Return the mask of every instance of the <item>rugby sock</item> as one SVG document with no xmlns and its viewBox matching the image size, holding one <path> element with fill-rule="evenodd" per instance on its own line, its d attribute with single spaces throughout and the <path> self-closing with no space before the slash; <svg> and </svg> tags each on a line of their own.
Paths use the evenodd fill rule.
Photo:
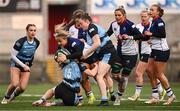
<svg viewBox="0 0 180 111">
<path fill-rule="evenodd" d="M 41 102 L 45 102 L 47 100 L 43 97 L 42 97 L 39 99 L 43 101 Z"/>
<path fill-rule="evenodd" d="M 160 80 L 157 84 L 157 88 L 159 93 L 162 93 L 163 91 L 162 84 L 161 86 Z"/>
<path fill-rule="evenodd" d="M 94 95 L 92 91 L 91 90 L 86 93 L 87 97 L 92 96 Z"/>
<path fill-rule="evenodd" d="M 16 88 L 17 87 L 13 87 L 11 88 L 6 92 L 4 97 L 7 99 L 9 99 Z"/>
<path fill-rule="evenodd" d="M 108 100 L 107 96 L 102 96 L 101 99 L 101 101 L 108 101 Z"/>
<path fill-rule="evenodd" d="M 109 89 L 110 94 L 113 94 L 114 92 L 114 91 L 113 87 Z"/>
<path fill-rule="evenodd" d="M 119 91 L 117 92 L 118 96 L 122 96 L 123 94 L 123 92 Z"/>
<path fill-rule="evenodd" d="M 136 85 L 136 89 L 135 94 L 136 94 L 140 95 L 142 87 L 144 86 L 140 85 Z"/>
<path fill-rule="evenodd" d="M 14 97 L 18 96 L 25 91 L 23 90 L 18 87 L 14 90 L 13 95 Z"/>
<path fill-rule="evenodd" d="M 9 99 L 10 97 L 10 96 L 5 94 L 4 98 Z"/>
<path fill-rule="evenodd" d="M 171 97 L 173 94 L 173 90 L 172 92 L 171 87 L 167 88 L 166 90 L 168 97 Z"/>
<path fill-rule="evenodd" d="M 83 99 L 83 96 L 82 95 L 78 95 L 79 102 L 80 101 L 84 100 Z"/>
<path fill-rule="evenodd" d="M 153 88 L 152 89 L 152 97 L 159 99 L 159 96 L 157 87 Z"/>
<path fill-rule="evenodd" d="M 126 89 L 128 82 L 128 77 L 124 77 L 123 76 L 124 80 L 122 87 L 124 89 Z"/>
</svg>

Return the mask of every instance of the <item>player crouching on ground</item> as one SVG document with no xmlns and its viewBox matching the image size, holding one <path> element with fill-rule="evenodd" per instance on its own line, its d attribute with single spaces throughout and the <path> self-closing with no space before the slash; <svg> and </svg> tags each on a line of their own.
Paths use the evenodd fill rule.
<svg viewBox="0 0 180 111">
<path fill-rule="evenodd" d="M 64 77 L 62 82 L 53 88 L 49 89 L 40 99 L 32 103 L 33 106 L 59 106 L 63 105 L 68 106 L 76 106 L 79 102 L 78 96 L 77 94 L 79 93 L 80 89 L 80 83 L 82 79 L 81 70 L 80 72 L 79 65 L 74 61 L 69 59 L 63 60 L 65 61 L 61 60 L 63 55 L 64 56 L 70 55 L 69 51 L 65 49 L 60 49 L 56 52 L 55 57 L 55 61 L 60 65 L 62 69 L 63 77 Z M 89 75 L 94 76 L 94 72 L 97 71 L 98 66 L 95 64 L 94 68 L 92 70 L 86 69 L 85 70 Z M 46 100 L 53 98 L 51 97 L 55 96 L 55 99 L 62 99 L 62 102 L 49 102 Z M 93 71 L 93 75 L 92 73 Z"/>
<path fill-rule="evenodd" d="M 62 82 L 53 88 L 49 89 L 39 100 L 32 103 L 33 106 L 53 106 L 60 105 L 73 106 L 78 104 L 77 92 L 78 94 L 80 90 L 80 82 L 82 78 L 82 76 L 79 67 L 77 63 L 71 60 L 67 59 L 65 61 L 61 60 L 62 55 L 63 56 L 66 56 L 70 54 L 66 49 L 61 49 L 57 51 L 55 55 L 55 61 L 61 66 L 62 70 L 63 77 L 64 77 Z M 62 99 L 62 101 L 61 103 L 55 102 L 47 102 L 47 100 L 52 98 L 54 95 L 56 99 Z"/>
</svg>

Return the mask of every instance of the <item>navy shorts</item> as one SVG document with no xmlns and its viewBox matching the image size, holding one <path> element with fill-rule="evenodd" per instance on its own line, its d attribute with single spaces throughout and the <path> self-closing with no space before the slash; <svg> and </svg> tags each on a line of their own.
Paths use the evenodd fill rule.
<svg viewBox="0 0 180 111">
<path fill-rule="evenodd" d="M 22 67 L 13 60 L 11 58 L 11 67 L 15 67 L 19 69 L 20 69 L 21 72 L 28 72 L 30 71 L 25 71 L 23 67 Z M 27 62 L 28 63 L 24 63 L 30 67 L 33 66 Z"/>
<path fill-rule="evenodd" d="M 98 61 L 99 59 L 98 54 L 96 52 L 94 53 L 85 60 L 80 60 L 83 62 L 90 64 L 92 64 Z"/>
<path fill-rule="evenodd" d="M 76 105 L 78 100 L 77 95 L 77 93 L 76 93 L 66 86 L 65 83 L 61 82 L 60 84 L 56 86 L 55 91 L 55 99 L 62 99 L 62 100 L 64 104 L 64 105 L 68 106 L 72 106 Z"/>
<path fill-rule="evenodd" d="M 140 61 L 148 63 L 148 60 L 150 56 L 150 54 L 140 54 Z"/>
<path fill-rule="evenodd" d="M 124 66 L 122 67 L 126 67 L 132 69 L 135 67 L 137 60 L 137 56 L 139 55 L 121 55 L 120 59 L 121 57 L 121 64 Z"/>
<path fill-rule="evenodd" d="M 165 51 L 157 50 L 152 49 L 152 51 L 150 55 L 150 58 L 152 58 L 156 61 L 163 62 L 167 62 L 170 56 L 170 50 Z"/>
</svg>

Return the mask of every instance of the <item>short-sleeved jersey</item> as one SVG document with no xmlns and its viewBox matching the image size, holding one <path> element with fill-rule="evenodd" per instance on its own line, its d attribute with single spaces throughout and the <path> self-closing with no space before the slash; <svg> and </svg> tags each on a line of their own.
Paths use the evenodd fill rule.
<svg viewBox="0 0 180 111">
<path fill-rule="evenodd" d="M 71 62 L 63 66 L 62 71 L 63 69 L 63 78 L 64 76 L 63 81 L 64 83 L 69 86 L 73 89 L 80 88 L 80 82 L 82 79 L 82 77 L 81 72 L 77 63 L 73 61 L 71 61 Z"/>
<path fill-rule="evenodd" d="M 78 31 L 78 39 L 84 39 L 86 42 L 85 36 L 86 38 L 86 33 L 81 27 Z"/>
<path fill-rule="evenodd" d="M 35 52 L 38 47 L 40 43 L 38 39 L 34 38 L 33 42 L 31 43 L 29 43 L 26 36 L 24 37 L 23 37 L 17 40 L 15 43 L 13 48 L 17 51 L 18 51 L 18 54 L 16 56 L 18 59 L 24 63 L 29 64 L 29 66 L 31 66 L 33 61 Z"/>
<path fill-rule="evenodd" d="M 133 36 L 137 33 L 138 29 L 135 27 L 134 23 L 126 19 L 124 23 L 120 24 L 120 25 L 115 21 L 111 23 L 110 27 L 107 32 L 109 36 L 113 34 L 113 32 L 116 37 L 120 36 L 119 35 L 127 34 L 129 36 Z M 119 38 L 117 38 L 118 40 L 118 45 L 121 46 L 121 50 L 123 55 L 136 55 L 138 53 L 137 42 L 134 40 L 119 40 Z"/>
<path fill-rule="evenodd" d="M 66 46 L 64 47 L 72 54 L 76 52 L 75 47 L 79 47 L 83 52 L 84 47 L 84 43 L 78 39 L 70 37 L 68 37 L 67 40 L 68 42 Z"/>
<path fill-rule="evenodd" d="M 76 25 L 72 25 L 69 29 L 69 33 L 70 33 L 72 38 L 83 39 L 85 39 L 85 33 L 86 35 L 85 30 L 84 32 L 82 28 L 77 29 L 75 26 Z"/>
<path fill-rule="evenodd" d="M 104 46 L 105 46 L 108 41 L 110 41 L 110 39 L 108 35 L 107 35 L 105 30 L 100 26 L 96 24 L 92 23 L 89 25 L 87 32 L 86 30 L 86 38 L 85 39 L 88 45 L 92 46 L 93 42 L 92 37 L 93 39 L 94 35 L 98 34 L 100 38 L 101 42 L 100 48 L 99 46 L 96 50 L 97 53 L 99 53 L 99 50 Z"/>
<path fill-rule="evenodd" d="M 164 51 L 169 50 L 169 49 L 166 38 L 165 25 L 164 21 L 159 17 L 160 18 L 153 19 L 152 22 L 150 29 L 150 31 L 152 34 L 152 42 L 151 40 L 152 44 L 152 49 Z"/>
<path fill-rule="evenodd" d="M 148 41 L 141 41 L 140 44 L 141 42 L 139 49 L 140 47 L 139 52 L 140 50 L 140 54 L 150 54 L 151 52 L 151 48 L 149 43 L 146 42 Z M 142 23 L 138 24 L 137 23 L 136 27 L 143 35 L 145 31 L 149 30 L 150 26 L 150 22 L 149 24 L 144 26 L 144 24 L 143 26 Z"/>
<path fill-rule="evenodd" d="M 76 25 L 72 25 L 69 29 L 69 33 L 71 34 L 71 37 L 76 38 L 78 38 L 78 32 L 79 30 L 74 26 Z"/>
</svg>

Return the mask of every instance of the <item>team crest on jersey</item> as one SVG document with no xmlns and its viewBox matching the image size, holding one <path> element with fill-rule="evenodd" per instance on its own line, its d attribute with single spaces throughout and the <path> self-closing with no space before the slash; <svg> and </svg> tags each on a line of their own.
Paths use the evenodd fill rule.
<svg viewBox="0 0 180 111">
<path fill-rule="evenodd" d="M 123 30 L 126 31 L 126 27 L 123 27 Z"/>
<path fill-rule="evenodd" d="M 16 42 L 16 46 L 20 47 L 21 44 L 18 42 Z"/>
<path fill-rule="evenodd" d="M 130 60 L 126 60 L 126 63 L 129 64 L 130 62 Z"/>
<path fill-rule="evenodd" d="M 90 33 L 96 29 L 92 28 L 89 30 Z"/>
<path fill-rule="evenodd" d="M 162 23 L 158 23 L 158 26 L 164 26 L 164 23 L 160 22 Z"/>
<path fill-rule="evenodd" d="M 135 28 L 135 25 L 132 25 L 132 28 Z"/>
<path fill-rule="evenodd" d="M 72 45 L 73 48 L 76 44 L 76 42 L 73 42 Z"/>
<path fill-rule="evenodd" d="M 117 31 L 117 28 L 114 28 L 114 31 Z"/>
</svg>

